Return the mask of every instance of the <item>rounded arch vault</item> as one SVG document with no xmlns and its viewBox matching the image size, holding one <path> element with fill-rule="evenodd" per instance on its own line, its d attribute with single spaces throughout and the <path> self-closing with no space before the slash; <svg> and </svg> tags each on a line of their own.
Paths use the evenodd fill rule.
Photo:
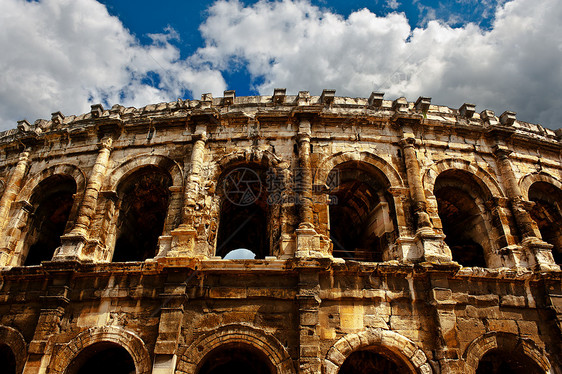
<svg viewBox="0 0 562 374">
<path fill-rule="evenodd" d="M 424 352 L 411 340 L 395 332 L 377 328 L 346 335 L 337 341 L 328 352 L 323 364 L 323 374 L 337 374 L 340 368 L 344 362 L 353 352 L 371 347 L 379 347 L 390 351 L 406 364 L 413 372 L 421 374 L 429 374 L 433 372 Z"/>
</svg>

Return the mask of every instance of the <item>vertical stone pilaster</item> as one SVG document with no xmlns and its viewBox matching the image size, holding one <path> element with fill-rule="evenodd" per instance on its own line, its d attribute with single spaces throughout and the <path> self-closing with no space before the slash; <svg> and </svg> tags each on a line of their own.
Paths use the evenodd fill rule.
<svg viewBox="0 0 562 374">
<path fill-rule="evenodd" d="M 304 263 L 304 267 L 299 267 L 299 292 L 297 296 L 299 311 L 299 366 L 298 373 L 306 374 L 321 373 L 320 337 L 317 326 L 319 325 L 319 309 L 321 302 L 319 295 L 320 288 L 319 281 L 319 274 L 320 268 L 316 266 L 308 266 Z"/>
<path fill-rule="evenodd" d="M 413 209 L 416 220 L 416 229 L 415 240 L 420 248 L 419 254 L 420 258 L 410 258 L 407 260 L 422 260 L 432 262 L 448 262 L 452 261 L 452 255 L 450 250 L 444 242 L 444 236 L 436 233 L 433 228 L 427 210 L 427 202 L 421 178 L 419 163 L 416 155 L 415 146 L 416 138 L 409 136 L 405 136 L 400 142 L 403 152 Z"/>
<path fill-rule="evenodd" d="M 168 278 L 163 291 L 160 295 L 162 304 L 160 310 L 160 318 L 158 330 L 158 335 L 154 351 L 154 355 L 153 374 L 174 374 L 177 360 L 177 349 L 181 331 L 184 312 L 184 305 L 187 300 L 186 287 L 190 280 L 196 275 L 197 271 L 189 269 L 186 280 L 181 278 L 185 278 L 185 273 L 173 271 L 168 274 Z"/>
<path fill-rule="evenodd" d="M 517 226 L 521 234 L 521 244 L 529 253 L 529 266 L 542 270 L 560 270 L 559 266 L 555 264 L 552 254 L 552 245 L 540 240 L 541 236 L 536 225 L 525 206 L 521 191 L 516 178 L 510 158 L 511 150 L 504 146 L 496 145 L 493 150 L 496 157 L 508 199 L 510 200 L 512 212 Z M 516 258 L 516 263 L 518 266 L 519 262 Z"/>
<path fill-rule="evenodd" d="M 61 237 L 62 245 L 55 253 L 53 260 L 79 260 L 83 258 L 82 250 L 90 238 L 90 226 L 96 210 L 99 195 L 105 176 L 111 153 L 113 139 L 109 136 L 105 136 L 98 145 L 99 149 L 96 159 L 88 180 L 78 214 L 71 232 Z"/>
<path fill-rule="evenodd" d="M 23 179 L 27 171 L 29 159 L 29 152 L 25 151 L 20 154 L 19 160 L 7 182 L 5 190 L 0 201 L 0 232 L 4 238 L 6 236 L 4 230 L 9 222 L 9 214 L 11 206 L 21 189 Z M 9 254 L 0 249 L 0 267 L 10 262 Z"/>
<path fill-rule="evenodd" d="M 158 256 L 177 257 L 185 256 L 194 257 L 200 257 L 205 255 L 194 253 L 197 232 L 194 226 L 194 213 L 196 206 L 200 187 L 202 166 L 204 161 L 205 150 L 207 138 L 205 125 L 197 134 L 193 135 L 193 144 L 190 161 L 190 172 L 187 176 L 184 199 L 184 205 L 182 212 L 181 224 L 171 232 L 171 247 L 167 254 L 162 253 Z"/>
<path fill-rule="evenodd" d="M 320 235 L 316 232 L 314 224 L 312 193 L 312 175 L 310 155 L 311 124 L 309 120 L 301 119 L 299 125 L 297 139 L 299 162 L 298 178 L 295 178 L 295 182 L 298 183 L 298 187 L 299 197 L 298 202 L 300 223 L 296 231 L 296 257 L 317 256 L 322 256 L 321 250 Z"/>
</svg>

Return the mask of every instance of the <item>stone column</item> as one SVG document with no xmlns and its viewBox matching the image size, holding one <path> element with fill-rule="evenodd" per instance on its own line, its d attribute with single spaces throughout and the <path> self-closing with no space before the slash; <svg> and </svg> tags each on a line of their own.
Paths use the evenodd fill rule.
<svg viewBox="0 0 562 374">
<path fill-rule="evenodd" d="M 298 373 L 320 373 L 322 360 L 320 353 L 320 338 L 318 330 L 319 318 L 319 312 L 321 301 L 319 294 L 320 290 L 320 272 L 325 271 L 328 265 L 325 259 L 317 259 L 315 263 L 300 264 L 296 266 L 299 273 L 299 292 L 297 296 L 297 300 L 299 309 L 299 350 Z"/>
<path fill-rule="evenodd" d="M 105 176 L 111 153 L 113 139 L 107 136 L 102 139 L 98 145 L 99 149 L 96 159 L 88 180 L 80 207 L 72 230 L 67 234 L 61 237 L 62 245 L 55 253 L 53 260 L 80 260 L 82 256 L 82 249 L 89 239 L 89 231 L 92 220 L 96 210 L 99 195 Z"/>
<path fill-rule="evenodd" d="M 415 147 L 415 138 L 411 137 L 403 138 L 400 144 L 402 146 L 406 168 L 408 182 L 414 210 L 414 213 L 416 217 L 416 228 L 419 233 L 420 231 L 433 233 L 432 226 L 426 208 L 427 204 L 421 178 L 419 164 L 416 156 Z"/>
<path fill-rule="evenodd" d="M 402 139 L 400 143 L 403 150 L 405 164 L 412 203 L 416 220 L 416 229 L 415 240 L 421 250 L 417 257 L 408 256 L 407 260 L 417 260 L 422 258 L 426 261 L 435 262 L 448 262 L 452 261 L 452 255 L 449 249 L 443 241 L 444 236 L 438 234 L 434 231 L 426 208 L 427 204 L 426 198 L 421 178 L 420 168 L 415 149 L 415 137 L 407 136 Z"/>
<path fill-rule="evenodd" d="M 184 197 L 185 201 L 182 213 L 181 224 L 171 232 L 171 250 L 166 254 L 161 254 L 161 256 L 171 257 L 194 256 L 195 245 L 195 241 L 197 233 L 194 225 L 193 218 L 197 202 L 201 179 L 201 173 L 204 160 L 205 150 L 207 138 L 206 127 L 203 127 L 198 133 L 193 135 L 193 144 L 190 161 L 190 172 L 187 177 Z"/>
<path fill-rule="evenodd" d="M 23 151 L 20 156 L 17 164 L 9 178 L 3 195 L 0 201 L 0 233 L 4 239 L 8 236 L 3 231 L 8 225 L 10 218 L 10 209 L 21 189 L 23 179 L 27 171 L 29 159 L 29 152 Z M 10 263 L 9 254 L 9 247 L 6 250 L 0 249 L 0 266 Z"/>
<path fill-rule="evenodd" d="M 188 299 L 188 296 L 186 288 L 190 282 L 196 282 L 197 267 L 190 263 L 187 274 L 184 270 L 170 269 L 167 278 L 163 291 L 160 295 L 161 300 L 160 315 L 158 330 L 158 335 L 154 350 L 153 374 L 174 374 L 177 361 L 177 349 L 180 339 L 184 313 L 184 306 Z"/>
<path fill-rule="evenodd" d="M 496 145 L 493 150 L 496 157 L 508 199 L 510 200 L 512 210 L 516 224 L 521 234 L 521 242 L 522 246 L 531 252 L 530 261 L 529 265 L 539 268 L 541 270 L 559 270 L 559 266 L 555 264 L 551 251 L 553 246 L 545 242 L 540 239 L 540 234 L 532 218 L 527 210 L 509 157 L 512 152 L 506 146 Z M 516 259 L 516 265 L 520 261 Z"/>
<path fill-rule="evenodd" d="M 321 256 L 320 249 L 320 237 L 317 233 L 314 226 L 312 191 L 312 174 L 310 158 L 311 121 L 304 119 L 300 121 L 297 135 L 298 155 L 298 170 L 296 170 L 294 176 L 295 190 L 298 191 L 298 203 L 300 223 L 296 232 L 296 257 L 315 256 Z"/>
<path fill-rule="evenodd" d="M 96 208 L 98 197 L 105 175 L 111 153 L 112 139 L 111 137 L 104 137 L 99 144 L 99 151 L 87 184 L 84 195 L 75 224 L 71 232 L 71 235 L 81 235 L 88 238 L 88 232 L 92 218 Z"/>
</svg>

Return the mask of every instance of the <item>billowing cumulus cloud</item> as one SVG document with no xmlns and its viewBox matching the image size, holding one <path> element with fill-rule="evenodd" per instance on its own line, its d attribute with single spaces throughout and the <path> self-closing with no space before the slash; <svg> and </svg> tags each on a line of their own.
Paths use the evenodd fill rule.
<svg viewBox="0 0 562 374">
<path fill-rule="evenodd" d="M 513 0 L 497 7 L 491 29 L 485 31 L 473 23 L 453 28 L 442 22 L 430 21 L 423 27 L 412 29 L 403 13 L 391 13 L 385 16 L 378 16 L 365 9 L 353 13 L 346 18 L 314 6 L 305 0 L 261 1 L 247 7 L 236 0 L 219 0 L 210 8 L 207 20 L 200 28 L 207 44 L 196 53 L 192 60 L 209 62 L 217 69 L 226 70 L 236 65 L 245 66 L 254 80 L 255 87 L 261 94 L 271 94 L 274 87 L 286 87 L 291 91 L 308 90 L 318 95 L 323 88 L 337 88 L 337 95 L 366 96 L 373 90 L 386 92 L 388 97 L 404 96 L 413 101 L 420 95 L 434 97 L 432 102 L 457 107 L 464 102 L 472 102 L 478 105 L 478 109 L 513 110 L 518 112 L 518 118 L 554 128 L 561 127 L 562 107 L 559 103 L 562 93 L 562 7 L 560 0 Z"/>
<path fill-rule="evenodd" d="M 381 17 L 364 8 L 345 17 L 312 5 L 308 0 L 259 1 L 247 6 L 236 0 L 218 0 L 209 8 L 206 20 L 200 27 L 205 45 L 183 60 L 173 39 L 178 37 L 172 29 L 151 36 L 153 42 L 144 46 L 126 29 L 118 18 L 109 15 L 105 6 L 93 0 L 0 0 L 0 51 L 0 129 L 13 128 L 17 119 L 48 118 L 52 111 L 59 110 L 69 115 L 88 111 L 90 104 L 99 102 L 137 106 L 184 97 L 187 91 L 197 98 L 204 91 L 220 96 L 226 85 L 222 74 L 236 69 L 247 70 L 255 90 L 265 95 L 271 94 L 274 87 L 286 87 L 292 94 L 302 89 L 318 95 L 323 88 L 335 88 L 338 95 L 367 97 L 371 91 L 384 91 L 387 98 L 431 96 L 434 103 L 458 107 L 465 102 L 475 102 L 478 110 L 491 109 L 499 113 L 509 109 L 518 112 L 518 118 L 553 128 L 561 127 L 562 65 L 562 7 L 561 0 L 542 0 L 485 1 L 495 13 L 491 26 L 484 29 L 470 23 L 451 28 L 456 23 L 446 19 L 424 22 L 413 29 L 403 13 L 392 12 Z"/>
<path fill-rule="evenodd" d="M 0 129 L 14 128 L 17 120 L 26 118 L 32 121 L 38 118 L 49 118 L 51 111 L 59 110 L 67 114 L 77 114 L 88 110 L 91 103 L 105 102 L 139 106 L 151 103 L 173 100 L 188 91 L 196 95 L 206 92 L 221 94 L 225 87 L 225 82 L 220 72 L 211 70 L 202 65 L 194 66 L 186 60 L 181 60 L 179 50 L 169 42 L 176 36 L 172 29 L 152 37 L 152 44 L 143 47 L 117 18 L 109 15 L 105 6 L 93 0 L 43 0 L 36 3 L 18 0 L 0 0 L 0 24 L 3 28 L 0 37 L 0 94 Z"/>
</svg>

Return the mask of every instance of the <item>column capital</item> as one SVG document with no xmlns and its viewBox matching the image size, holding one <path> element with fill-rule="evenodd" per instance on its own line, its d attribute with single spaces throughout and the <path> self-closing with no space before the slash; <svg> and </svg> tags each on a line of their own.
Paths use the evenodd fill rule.
<svg viewBox="0 0 562 374">
<path fill-rule="evenodd" d="M 417 145 L 417 139 L 414 137 L 405 137 L 399 141 L 399 145 L 403 148 L 414 147 Z"/>
<path fill-rule="evenodd" d="M 113 139 L 111 136 L 104 136 L 100 141 L 98 144 L 98 148 L 101 150 L 106 149 L 110 150 L 112 149 Z"/>
<path fill-rule="evenodd" d="M 496 145 L 494 146 L 493 147 L 493 151 L 494 155 L 500 159 L 504 159 L 508 158 L 513 151 L 511 150 L 507 147 L 503 145 Z"/>
</svg>

